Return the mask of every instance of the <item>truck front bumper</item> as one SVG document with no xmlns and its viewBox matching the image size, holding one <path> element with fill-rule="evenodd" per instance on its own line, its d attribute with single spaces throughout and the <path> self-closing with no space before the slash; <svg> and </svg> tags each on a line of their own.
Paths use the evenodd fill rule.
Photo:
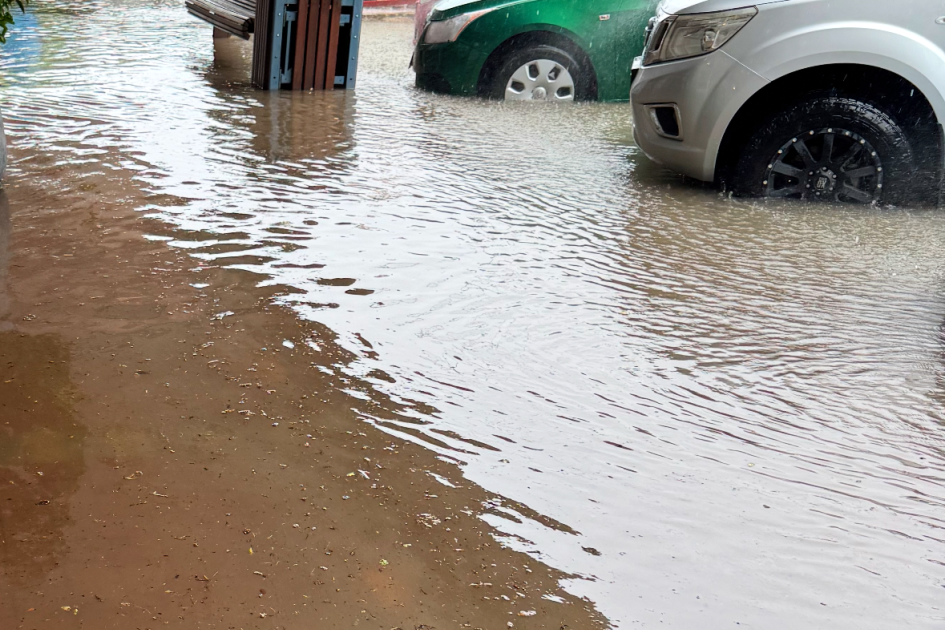
<svg viewBox="0 0 945 630">
<path fill-rule="evenodd" d="M 703 181 L 711 182 L 715 179 L 718 154 L 726 129 L 741 107 L 769 82 L 721 50 L 711 54 L 695 58 L 642 67 L 635 77 L 631 90 L 634 138 L 640 148 L 653 160 L 685 175 Z"/>
</svg>

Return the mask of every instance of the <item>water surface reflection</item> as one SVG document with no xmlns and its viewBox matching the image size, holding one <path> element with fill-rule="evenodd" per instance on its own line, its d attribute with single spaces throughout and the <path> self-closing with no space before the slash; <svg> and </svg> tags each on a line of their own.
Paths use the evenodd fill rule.
<svg viewBox="0 0 945 630">
<path fill-rule="evenodd" d="M 671 627 L 939 627 L 944 623 L 945 549 L 941 322 L 945 311 L 942 257 L 945 217 L 935 211 L 817 208 L 732 202 L 648 165 L 629 140 L 627 107 L 527 108 L 435 97 L 409 87 L 410 23 L 368 22 L 358 94 L 260 94 L 249 89 L 240 42 L 216 41 L 173 2 L 137 0 L 118 13 L 99 0 L 82 15 L 82 28 L 52 12 L 37 12 L 37 25 L 17 36 L 37 46 L 14 46 L 3 61 L 13 71 L 6 86 L 10 131 L 19 146 L 40 148 L 57 162 L 135 171 L 144 186 L 184 201 L 171 207 L 139 206 L 182 229 L 169 243 L 209 262 L 243 268 L 298 291 L 284 298 L 300 315 L 326 324 L 358 361 L 325 360 L 321 367 L 346 377 L 356 398 L 393 397 L 407 410 L 382 426 L 464 462 L 466 477 L 568 527 L 549 527 L 502 503 L 490 516 L 512 544 L 576 575 L 569 588 L 592 599 L 620 627 L 662 622 Z"/>
</svg>

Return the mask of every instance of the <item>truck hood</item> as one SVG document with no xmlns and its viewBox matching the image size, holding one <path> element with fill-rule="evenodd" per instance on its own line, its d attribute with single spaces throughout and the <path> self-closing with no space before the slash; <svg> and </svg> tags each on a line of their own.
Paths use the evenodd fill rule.
<svg viewBox="0 0 945 630">
<path fill-rule="evenodd" d="M 788 0 L 668 0 L 663 0 L 659 8 L 659 12 L 667 14 L 688 14 L 703 13 L 729 10 L 778 2 L 784 2 Z"/>
</svg>

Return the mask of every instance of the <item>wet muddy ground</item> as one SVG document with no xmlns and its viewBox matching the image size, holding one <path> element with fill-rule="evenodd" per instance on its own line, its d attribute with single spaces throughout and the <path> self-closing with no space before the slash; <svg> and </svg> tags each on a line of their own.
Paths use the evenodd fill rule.
<svg viewBox="0 0 945 630">
<path fill-rule="evenodd" d="M 355 93 L 263 94 L 248 87 L 249 46 L 236 40 L 216 40 L 174 1 L 65 2 L 31 13 L 2 52 L 3 109 L 13 151 L 0 229 L 0 627 L 184 628 L 423 627 L 725 627 L 940 628 L 945 622 L 943 338 L 945 214 L 899 208 L 858 209 L 745 203 L 722 198 L 650 165 L 632 144 L 625 105 L 528 108 L 427 95 L 410 87 L 410 21 L 369 21 L 365 27 L 359 88 Z"/>
<path fill-rule="evenodd" d="M 0 450 L 0 627 L 182 628 L 425 627 L 549 627 L 596 625 L 598 616 L 573 597 L 564 605 L 542 598 L 562 596 L 555 581 L 562 576 L 525 556 L 503 550 L 480 518 L 490 497 L 422 449 L 362 425 L 334 378 L 319 373 L 312 349 L 289 350 L 281 344 L 320 332 L 268 307 L 272 296 L 240 272 L 188 269 L 188 259 L 142 239 L 141 227 L 154 225 L 131 214 L 113 183 L 91 175 L 84 192 L 62 185 L 53 196 L 28 184 L 10 183 L 6 195 L 15 213 L 7 293 L 12 302 L 4 320 L 15 325 L 0 336 L 0 406 L 3 440 Z M 432 474 L 457 480 L 447 494 Z M 205 292 L 191 286 L 196 277 L 217 287 Z"/>
</svg>

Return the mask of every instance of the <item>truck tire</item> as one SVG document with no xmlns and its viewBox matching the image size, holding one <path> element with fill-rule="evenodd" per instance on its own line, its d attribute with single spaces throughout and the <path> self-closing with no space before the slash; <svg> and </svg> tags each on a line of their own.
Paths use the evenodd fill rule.
<svg viewBox="0 0 945 630">
<path fill-rule="evenodd" d="M 917 160 L 907 134 L 890 116 L 873 105 L 851 98 L 825 96 L 813 98 L 795 105 L 773 116 L 754 133 L 742 151 L 732 178 L 733 192 L 745 196 L 862 204 L 894 204 L 914 200 Z"/>
</svg>

